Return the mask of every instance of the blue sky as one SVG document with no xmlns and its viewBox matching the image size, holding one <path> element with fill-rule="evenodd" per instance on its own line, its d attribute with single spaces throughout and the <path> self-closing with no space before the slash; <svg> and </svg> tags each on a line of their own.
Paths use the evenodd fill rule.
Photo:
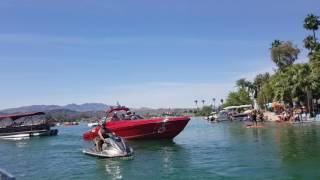
<svg viewBox="0 0 320 180">
<path fill-rule="evenodd" d="M 172 1 L 128 0 L 117 1 L 99 0 L 58 0 L 54 1 L 32 0 L 2 0 L 0 4 L 0 80 L 1 84 L 0 99 L 0 109 L 35 104 L 60 104 L 94 102 L 113 104 L 117 102 L 133 107 L 193 107 L 195 99 L 206 100 L 209 105 L 211 98 L 225 98 L 228 92 L 234 90 L 234 80 L 244 77 L 249 79 L 259 72 L 272 72 L 273 65 L 270 59 L 269 48 L 273 39 L 290 40 L 302 49 L 299 61 L 306 61 L 306 52 L 303 48 L 302 41 L 309 32 L 303 29 L 303 19 L 309 13 L 320 14 L 320 2 L 316 0 L 261 0 L 257 1 L 251 0 L 201 0 L 176 0 Z"/>
</svg>

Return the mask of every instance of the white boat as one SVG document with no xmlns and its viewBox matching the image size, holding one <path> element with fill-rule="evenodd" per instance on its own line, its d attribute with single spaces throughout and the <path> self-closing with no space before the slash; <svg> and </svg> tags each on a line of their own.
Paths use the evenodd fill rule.
<svg viewBox="0 0 320 180">
<path fill-rule="evenodd" d="M 218 117 L 218 114 L 215 112 L 211 112 L 209 116 L 205 117 L 206 120 L 212 121 L 216 121 Z"/>
</svg>

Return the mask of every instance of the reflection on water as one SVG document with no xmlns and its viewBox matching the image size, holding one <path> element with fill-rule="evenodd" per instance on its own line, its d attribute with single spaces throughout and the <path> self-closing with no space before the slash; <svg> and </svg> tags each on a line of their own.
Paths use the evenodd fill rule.
<svg viewBox="0 0 320 180">
<path fill-rule="evenodd" d="M 111 179 L 122 179 L 121 169 L 120 167 L 121 163 L 119 161 L 115 160 L 109 160 L 105 161 L 105 169 L 108 174 L 113 178 Z"/>
<path fill-rule="evenodd" d="M 106 159 L 96 159 L 97 164 L 97 168 L 100 173 L 105 175 L 106 179 L 135 179 L 135 177 L 146 177 L 144 179 L 150 179 L 150 172 L 154 180 L 155 179 L 166 177 L 170 177 L 176 173 L 177 167 L 183 164 L 183 168 L 188 166 L 188 159 L 191 157 L 181 157 L 181 155 L 186 154 L 183 147 L 173 142 L 174 141 L 162 140 L 153 141 L 147 140 L 140 140 L 138 141 L 130 141 L 126 142 L 134 149 L 134 155 L 131 157 L 114 158 Z M 131 176 L 127 174 L 133 174 Z"/>
<path fill-rule="evenodd" d="M 283 161 L 285 162 L 296 161 L 307 159 L 311 157 L 314 158 L 319 157 L 318 153 L 317 153 L 320 147 L 320 137 L 319 130 L 316 129 L 316 126 L 310 125 L 305 125 L 303 126 L 299 126 L 299 128 L 293 126 L 289 126 L 286 128 L 278 128 L 276 133 L 280 134 L 280 139 L 278 142 L 281 152 Z"/>
<path fill-rule="evenodd" d="M 166 172 L 167 171 L 169 173 L 171 172 L 172 168 L 172 148 L 170 147 L 163 147 L 162 152 L 162 166 Z"/>
<path fill-rule="evenodd" d="M 313 179 L 317 176 L 316 180 L 320 178 L 320 173 L 315 167 L 319 167 L 320 157 L 319 151 L 320 147 L 320 134 L 317 125 L 306 124 L 304 125 L 294 125 L 288 126 L 284 128 L 277 128 L 277 133 L 280 137 L 277 143 L 280 149 L 280 155 L 283 165 L 288 173 L 293 177 L 298 178 L 304 177 Z"/>
<path fill-rule="evenodd" d="M 16 147 L 20 148 L 24 148 L 28 147 L 28 141 L 17 141 L 16 143 Z"/>
</svg>

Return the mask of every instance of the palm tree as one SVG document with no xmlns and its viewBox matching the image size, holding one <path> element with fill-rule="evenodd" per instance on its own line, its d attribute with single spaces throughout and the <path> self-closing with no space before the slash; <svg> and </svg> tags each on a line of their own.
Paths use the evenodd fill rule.
<svg viewBox="0 0 320 180">
<path fill-rule="evenodd" d="M 245 88 L 247 83 L 247 82 L 245 78 L 242 78 L 236 81 L 236 86 L 239 88 Z"/>
<path fill-rule="evenodd" d="M 276 47 L 277 47 L 282 44 L 282 41 L 276 39 L 276 40 L 273 41 L 271 45 L 271 48 Z"/>
<path fill-rule="evenodd" d="M 309 64 L 298 64 L 289 69 L 289 72 L 291 76 L 291 81 L 295 83 L 292 83 L 292 97 L 301 97 L 302 93 L 306 95 L 305 97 L 307 105 L 310 114 L 310 110 L 312 110 L 312 103 L 311 105 L 312 100 L 311 97 L 312 97 L 311 93 L 313 84 L 309 82 L 312 82 L 312 77 L 310 71 L 311 73 L 311 68 Z"/>
<path fill-rule="evenodd" d="M 314 78 L 315 76 L 318 80 L 320 76 L 320 50 L 316 51 L 315 51 L 310 58 L 311 67 Z"/>
<path fill-rule="evenodd" d="M 316 38 L 315 31 L 318 30 L 318 29 L 320 25 L 320 23 L 319 16 L 314 15 L 312 14 L 308 14 L 306 18 L 304 20 L 304 28 L 308 30 L 312 30 L 313 32 L 313 37 L 316 41 Z"/>
<path fill-rule="evenodd" d="M 216 99 L 215 98 L 211 99 L 213 100 L 213 109 L 215 109 L 215 103 Z"/>
<path fill-rule="evenodd" d="M 312 36 L 310 35 L 306 37 L 303 42 L 304 42 L 305 49 L 306 48 L 310 50 L 309 56 L 310 55 L 312 55 L 313 51 L 317 47 L 317 43 L 315 38 Z"/>
<path fill-rule="evenodd" d="M 198 100 L 193 101 L 195 102 L 197 108 L 198 110 Z"/>
<path fill-rule="evenodd" d="M 251 88 L 256 89 L 259 91 L 262 87 L 264 84 L 268 82 L 270 78 L 270 74 L 268 72 L 263 74 L 258 74 L 255 78 L 252 84 L 251 83 Z"/>
<path fill-rule="evenodd" d="M 245 80 L 247 79 L 242 78 L 236 81 L 236 85 L 239 89 L 243 89 L 248 92 L 252 91 L 253 87 L 253 83 L 250 83 L 252 82 Z"/>
<path fill-rule="evenodd" d="M 202 100 L 202 103 L 204 107 L 205 100 Z"/>
</svg>

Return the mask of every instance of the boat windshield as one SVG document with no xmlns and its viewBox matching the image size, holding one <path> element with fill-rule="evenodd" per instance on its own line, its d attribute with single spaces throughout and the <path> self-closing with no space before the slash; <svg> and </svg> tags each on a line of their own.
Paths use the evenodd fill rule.
<svg viewBox="0 0 320 180">
<path fill-rule="evenodd" d="M 107 113 L 107 117 L 106 115 L 107 121 L 115 121 L 126 120 L 130 120 L 145 119 L 142 116 L 138 115 L 136 115 L 134 111 L 133 113 L 130 111 L 121 110 L 117 111 L 114 111 Z"/>
</svg>

